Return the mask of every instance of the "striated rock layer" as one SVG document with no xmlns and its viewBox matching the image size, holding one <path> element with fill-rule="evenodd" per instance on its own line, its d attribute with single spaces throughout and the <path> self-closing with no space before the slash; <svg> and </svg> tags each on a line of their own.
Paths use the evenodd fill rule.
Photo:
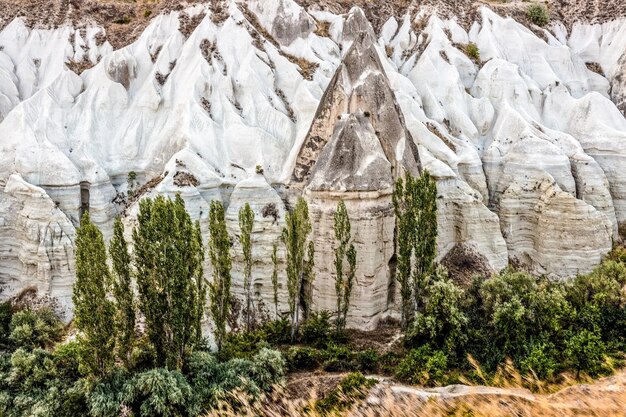
<svg viewBox="0 0 626 417">
<path fill-rule="evenodd" d="M 6 22 L 0 32 L 0 280 L 7 296 L 31 285 L 51 294 L 70 309 L 74 268 L 73 245 L 80 214 L 88 209 L 108 240 L 115 215 L 123 214 L 129 237 L 140 198 L 180 193 L 208 239 L 207 216 L 211 199 L 224 202 L 232 241 L 234 293 L 243 298 L 243 282 L 237 210 L 248 201 L 255 212 L 253 286 L 259 314 L 273 314 L 271 251 L 275 243 L 280 257 L 278 314 L 287 310 L 283 244 L 279 241 L 285 212 L 302 194 L 309 203 L 316 249 L 315 309 L 334 309 L 333 216 L 338 200 L 345 200 L 358 253 L 357 285 L 352 296 L 349 325 L 368 329 L 395 309 L 393 182 L 401 176 L 428 170 L 438 181 L 438 257 L 464 273 L 458 254 L 468 253 L 481 271 L 499 270 L 511 262 L 538 274 L 560 279 L 592 270 L 626 225 L 626 72 L 626 19 L 600 19 L 601 23 L 573 23 L 573 5 L 564 6 L 563 22 L 555 21 L 545 28 L 529 27 L 493 11 L 523 10 L 523 5 L 490 8 L 458 3 L 463 15 L 434 1 L 397 7 L 395 3 L 367 12 L 330 1 L 297 3 L 291 0 L 198 2 L 180 7 L 172 0 L 154 7 L 164 12 L 122 30 L 82 11 L 57 7 L 53 27 L 31 27 L 20 17 Z M 468 43 L 476 44 L 480 56 L 466 54 Z M 133 32 L 126 47 L 118 35 Z M 212 272 L 207 260 L 204 271 L 209 280 Z"/>
</svg>

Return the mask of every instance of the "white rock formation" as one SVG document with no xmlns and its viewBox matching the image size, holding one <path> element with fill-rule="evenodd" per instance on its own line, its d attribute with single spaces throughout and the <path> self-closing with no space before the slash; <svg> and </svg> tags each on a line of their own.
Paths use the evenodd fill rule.
<svg viewBox="0 0 626 417">
<path fill-rule="evenodd" d="M 364 13 L 356 8 L 343 15 L 304 9 L 292 0 L 250 1 L 227 3 L 226 19 L 216 19 L 203 3 L 183 10 L 187 16 L 205 16 L 188 36 L 181 33 L 181 10 L 156 16 L 139 38 L 124 48 L 113 50 L 102 28 L 88 24 L 81 31 L 68 24 L 53 29 L 29 28 L 18 18 L 0 30 L 0 282 L 6 286 L 5 296 L 31 284 L 60 298 L 68 305 L 73 273 L 73 238 L 81 210 L 87 206 L 108 239 L 114 215 L 124 212 L 130 227 L 138 198 L 126 200 L 128 174 L 135 171 L 141 197 L 181 192 L 193 217 L 200 219 L 206 239 L 209 201 L 220 198 L 227 206 L 229 229 L 237 236 L 237 209 L 248 201 L 256 212 L 254 287 L 271 312 L 271 245 L 278 242 L 286 207 L 303 193 L 310 203 L 317 254 L 316 309 L 333 307 L 332 214 L 338 199 L 346 199 L 359 252 L 359 283 L 352 301 L 351 325 L 371 328 L 393 305 L 393 215 L 389 187 L 401 172 L 426 169 L 438 179 L 439 259 L 458 245 L 472 247 L 496 270 L 514 260 L 532 271 L 558 278 L 589 271 L 596 265 L 626 221 L 626 19 L 599 24 L 551 25 L 540 36 L 522 25 L 482 7 L 476 21 L 467 29 L 454 20 L 441 20 L 429 8 L 411 9 L 374 30 Z M 234 288 L 240 292 L 242 281 L 239 248 L 235 238 Z M 481 58 L 475 62 L 463 52 L 468 42 L 477 44 Z M 69 62 L 87 62 L 94 66 L 76 75 Z M 284 273 L 281 269 L 281 311 L 286 311 Z M 273 202 L 278 218 L 263 217 L 263 209 Z"/>
</svg>

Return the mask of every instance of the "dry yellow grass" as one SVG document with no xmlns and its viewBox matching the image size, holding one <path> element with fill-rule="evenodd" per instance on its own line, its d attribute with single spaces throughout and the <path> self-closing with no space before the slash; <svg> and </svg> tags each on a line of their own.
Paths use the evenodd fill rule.
<svg viewBox="0 0 626 417">
<path fill-rule="evenodd" d="M 515 372 L 507 377 L 502 373 L 496 382 L 504 387 L 466 386 L 455 386 L 429 390 L 384 383 L 379 384 L 370 390 L 367 400 L 354 405 L 351 409 L 330 414 L 337 417 L 507 417 L 611 417 L 626 416 L 626 371 L 620 371 L 616 375 L 585 384 L 574 384 L 574 380 L 565 378 L 560 389 L 554 386 L 539 386 L 545 392 L 559 389 L 555 392 L 534 394 L 522 387 L 528 386 L 528 378 L 524 378 Z M 226 403 L 205 416 L 210 417 L 280 417 L 284 416 L 303 417 L 323 417 L 314 408 L 318 387 L 312 386 L 307 399 L 288 399 L 282 390 L 278 390 L 271 396 L 255 401 L 250 401 L 242 396 L 236 395 L 239 406 L 235 408 Z"/>
</svg>

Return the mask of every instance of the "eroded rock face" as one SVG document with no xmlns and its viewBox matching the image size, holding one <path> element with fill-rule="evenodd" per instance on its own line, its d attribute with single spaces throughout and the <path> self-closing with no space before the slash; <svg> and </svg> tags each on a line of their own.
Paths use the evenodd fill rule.
<svg viewBox="0 0 626 417">
<path fill-rule="evenodd" d="M 279 240 L 285 210 L 302 194 L 309 202 L 316 248 L 316 309 L 334 307 L 332 215 L 340 198 L 346 201 L 360 260 L 349 321 L 352 326 L 369 327 L 394 308 L 392 184 L 401 175 L 427 169 L 438 181 L 438 259 L 449 259 L 462 248 L 469 248 L 486 270 L 498 270 L 513 261 L 533 271 L 559 279 L 592 269 L 626 222 L 626 122 L 623 105 L 626 46 L 626 21 L 618 19 L 600 24 L 553 24 L 539 36 L 514 20 L 501 17 L 489 8 L 476 6 L 460 20 L 441 20 L 428 2 L 409 8 L 380 7 L 408 13 L 371 25 L 371 15 L 356 8 L 313 6 L 308 2 L 248 0 L 245 8 L 236 2 L 198 3 L 158 15 L 118 50 L 102 37 L 112 29 L 92 23 L 33 29 L 17 18 L 0 31 L 0 282 L 8 287 L 7 295 L 31 284 L 69 301 L 73 273 L 73 234 L 83 207 L 85 187 L 91 216 L 108 240 L 115 215 L 124 214 L 129 235 L 139 198 L 181 193 L 193 218 L 199 220 L 206 241 L 209 201 L 219 198 L 227 207 L 228 227 L 234 238 L 234 290 L 240 297 L 243 280 L 236 213 L 248 201 L 256 213 L 253 278 L 257 300 L 271 312 L 270 246 L 277 241 L 281 260 L 285 249 Z M 287 310 L 285 274 L 280 267 L 280 313 Z M 465 43 L 476 43 L 481 57 L 467 57 Z M 276 217 L 262 214 L 272 202 L 276 207 Z M 204 271 L 208 280 L 212 270 L 207 260 Z M 140 192 L 129 200 L 128 191 Z"/>
</svg>

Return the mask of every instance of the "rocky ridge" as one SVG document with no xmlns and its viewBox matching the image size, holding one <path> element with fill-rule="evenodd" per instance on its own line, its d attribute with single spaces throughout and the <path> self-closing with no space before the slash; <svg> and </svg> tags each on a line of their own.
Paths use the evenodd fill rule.
<svg viewBox="0 0 626 417">
<path fill-rule="evenodd" d="M 9 295 L 31 285 L 58 298 L 69 307 L 73 272 L 73 240 L 80 213 L 88 208 L 108 239 L 115 214 L 123 212 L 130 227 L 140 198 L 160 193 L 171 196 L 181 192 L 193 217 L 200 219 L 205 235 L 209 201 L 216 198 L 226 203 L 230 231 L 237 236 L 236 210 L 247 201 L 256 213 L 254 287 L 263 305 L 271 304 L 271 244 L 278 241 L 286 209 L 302 194 L 309 202 L 317 251 L 316 308 L 331 308 L 334 302 L 332 214 L 339 199 L 346 199 L 359 256 L 359 280 L 352 302 L 351 325 L 371 329 L 382 316 L 395 311 L 392 184 L 401 173 L 428 170 L 438 181 L 439 258 L 455 252 L 474 253 L 482 269 L 501 269 L 511 261 L 534 272 L 558 278 L 589 271 L 609 249 L 626 220 L 626 121 L 624 117 L 626 37 L 626 20 L 589 14 L 590 23 L 574 23 L 567 15 L 576 5 L 552 6 L 552 13 L 565 17 L 542 30 L 499 15 L 501 7 L 472 6 L 473 14 L 435 4 L 398 6 L 392 1 L 375 15 L 371 7 L 349 8 L 342 2 L 247 1 L 198 3 L 160 2 L 142 24 L 112 23 L 136 28 L 137 38 L 128 44 L 108 40 L 117 28 L 82 14 L 68 19 L 60 7 L 57 20 L 45 26 L 17 18 L 0 30 L 0 278 Z M 242 292 L 241 264 L 234 258 L 235 291 Z M 481 51 L 478 59 L 467 56 L 465 46 L 471 42 Z M 17 1 L 4 15 L 20 14 Z"/>
</svg>

